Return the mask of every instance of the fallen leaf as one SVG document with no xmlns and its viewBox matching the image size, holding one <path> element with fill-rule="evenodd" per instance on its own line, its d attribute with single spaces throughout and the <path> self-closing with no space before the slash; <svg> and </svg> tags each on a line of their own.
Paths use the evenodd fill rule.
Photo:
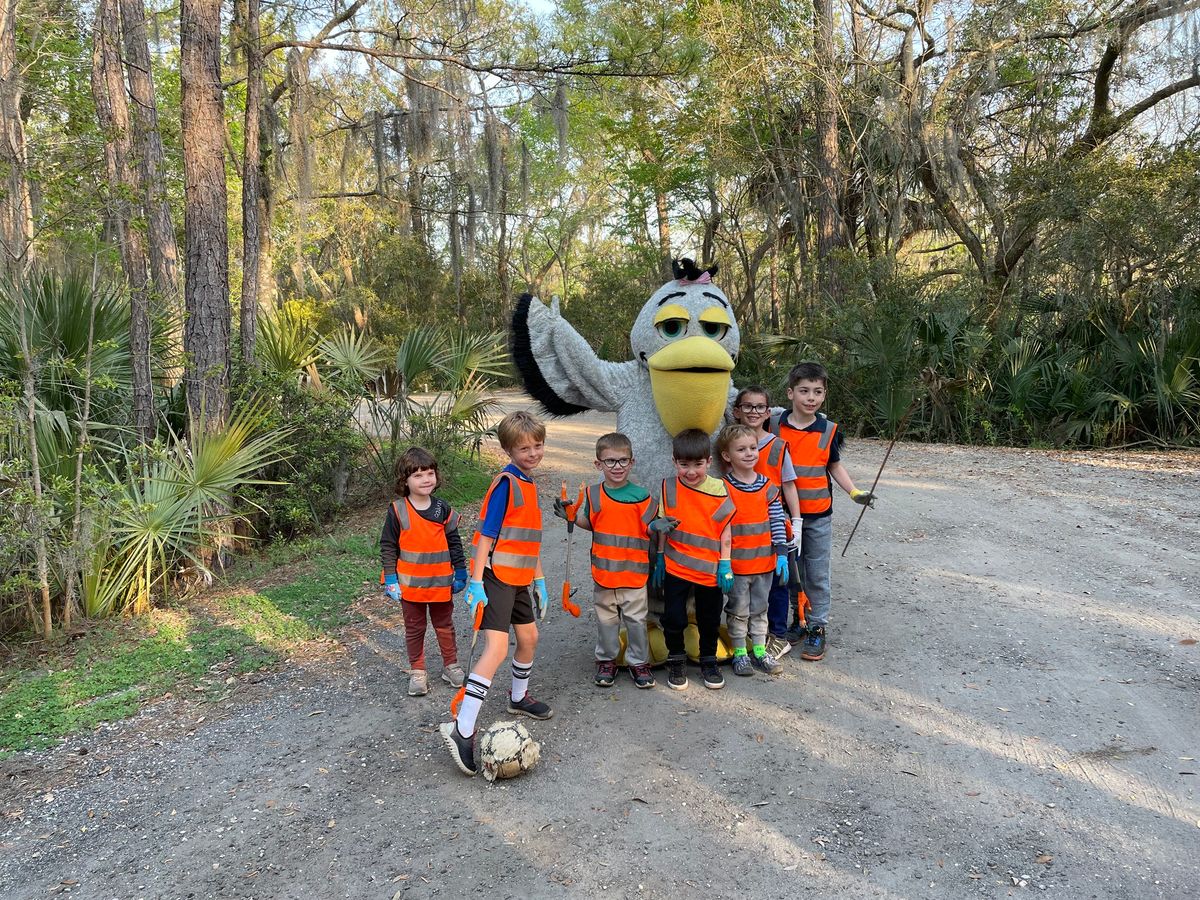
<svg viewBox="0 0 1200 900">
<path fill-rule="evenodd" d="M 1188 646 L 1194 645 L 1197 643 L 1197 639 L 1187 638 L 1179 641 L 1179 645 Z"/>
<path fill-rule="evenodd" d="M 976 791 L 970 791 L 966 793 L 966 797 L 975 797 L 980 796 L 980 792 Z"/>
<path fill-rule="evenodd" d="M 1040 864 L 1049 865 L 1053 861 L 1054 857 L 1051 855 L 1042 853 L 1038 855 L 1034 861 Z"/>
</svg>

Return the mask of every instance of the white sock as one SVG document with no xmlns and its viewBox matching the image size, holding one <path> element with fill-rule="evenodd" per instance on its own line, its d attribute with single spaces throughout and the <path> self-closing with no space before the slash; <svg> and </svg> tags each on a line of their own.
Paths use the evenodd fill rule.
<svg viewBox="0 0 1200 900">
<path fill-rule="evenodd" d="M 460 704 L 456 722 L 459 734 L 465 738 L 469 738 L 475 731 L 477 718 L 491 683 L 491 680 L 473 673 L 466 679 L 464 697 Z"/>
<path fill-rule="evenodd" d="M 532 659 L 529 663 L 520 663 L 514 657 L 512 664 L 511 698 L 515 703 L 523 700 L 527 694 L 529 681 L 533 665 Z"/>
</svg>

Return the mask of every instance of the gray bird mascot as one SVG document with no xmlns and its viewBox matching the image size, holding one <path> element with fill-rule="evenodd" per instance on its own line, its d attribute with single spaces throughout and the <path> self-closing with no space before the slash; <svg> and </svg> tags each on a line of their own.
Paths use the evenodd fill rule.
<svg viewBox="0 0 1200 900">
<path fill-rule="evenodd" d="M 512 355 L 528 393 L 552 415 L 567 416 L 590 410 L 617 412 L 617 429 L 630 437 L 638 463 L 633 477 L 657 496 L 663 480 L 673 476 L 671 437 L 690 427 L 714 433 L 722 426 L 733 394 L 732 374 L 740 346 L 740 334 L 729 300 L 712 281 L 719 268 L 714 264 L 702 270 L 686 257 L 672 262 L 674 278 L 658 289 L 640 310 L 629 335 L 634 359 L 616 363 L 600 359 L 585 339 L 560 315 L 557 300 L 548 307 L 528 294 L 520 296 L 511 323 Z"/>
</svg>

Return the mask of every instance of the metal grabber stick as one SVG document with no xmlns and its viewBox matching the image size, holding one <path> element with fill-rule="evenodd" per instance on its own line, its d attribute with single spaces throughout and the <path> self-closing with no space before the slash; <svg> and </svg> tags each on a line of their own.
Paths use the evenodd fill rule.
<svg viewBox="0 0 1200 900">
<path fill-rule="evenodd" d="M 473 624 L 473 630 L 467 667 L 463 685 L 458 690 L 451 703 L 451 714 L 456 717 L 458 709 L 465 695 L 466 683 L 472 672 L 478 635 L 483 617 L 485 606 L 480 604 L 477 608 Z"/>
<path fill-rule="evenodd" d="M 910 415 L 920 399 L 920 393 L 914 396 L 898 423 L 897 428 L 889 444 L 871 487 L 869 493 L 873 494 L 893 448 L 898 438 L 903 431 Z M 868 508 L 868 504 L 863 504 L 854 526 L 840 555 L 844 557 L 861 521 Z"/>
<path fill-rule="evenodd" d="M 573 531 L 575 526 L 575 517 L 582 504 L 585 487 L 581 482 L 578 496 L 574 506 L 567 506 L 567 526 L 568 532 L 565 560 L 565 569 L 561 600 L 562 608 L 574 617 L 580 617 L 581 609 L 571 598 L 574 592 L 571 587 L 570 580 L 571 575 L 570 566 Z M 567 505 L 567 484 L 564 479 L 561 486 L 561 499 L 564 505 Z"/>
</svg>

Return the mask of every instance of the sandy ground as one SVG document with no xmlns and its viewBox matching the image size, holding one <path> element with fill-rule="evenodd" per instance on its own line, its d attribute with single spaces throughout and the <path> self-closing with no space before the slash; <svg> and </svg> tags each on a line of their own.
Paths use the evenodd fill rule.
<svg viewBox="0 0 1200 900">
<path fill-rule="evenodd" d="M 368 620 L 344 635 L 344 650 L 312 664 L 233 681 L 220 704 L 170 699 L 121 724 L 0 764 L 0 898 L 83 897 L 674 897 L 678 896 L 1003 897 L 1033 893 L 1072 898 L 1195 897 L 1200 878 L 1200 647 L 1198 455 L 1077 454 L 900 444 L 847 557 L 835 559 L 829 654 L 820 664 L 786 657 L 783 677 L 729 680 L 726 690 L 637 691 L 625 675 L 609 691 L 592 687 L 592 620 L 550 612 L 539 649 L 532 691 L 556 707 L 554 720 L 528 724 L 543 746 L 543 764 L 529 776 L 492 786 L 454 771 L 436 733 L 452 694 L 440 683 L 423 699 L 407 698 L 403 642 L 388 611 L 372 597 L 363 604 Z M 541 484 L 547 505 L 560 479 L 589 473 L 592 441 L 612 420 L 590 416 L 552 424 Z M 885 447 L 851 441 L 844 460 L 861 485 L 870 483 Z M 562 576 L 563 531 L 548 535 L 545 557 L 552 591 Z M 857 509 L 840 496 L 835 509 L 835 551 L 840 551 Z M 484 708 L 484 722 L 503 717 L 496 693 Z"/>
</svg>

